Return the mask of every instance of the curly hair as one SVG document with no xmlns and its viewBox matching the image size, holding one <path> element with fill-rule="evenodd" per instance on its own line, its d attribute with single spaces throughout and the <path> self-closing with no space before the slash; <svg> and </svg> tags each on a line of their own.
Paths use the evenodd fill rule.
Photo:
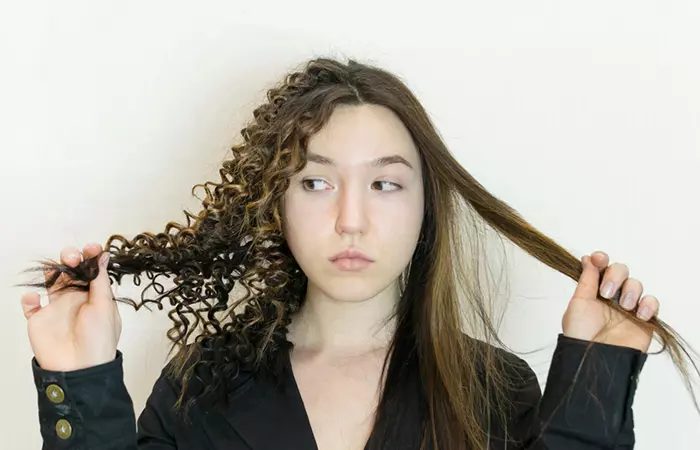
<svg viewBox="0 0 700 450">
<path fill-rule="evenodd" d="M 195 215 L 185 210 L 186 225 L 170 221 L 160 233 L 143 232 L 130 240 L 118 234 L 109 237 L 104 248 L 111 256 L 108 273 L 116 284 L 129 274 L 140 287 L 143 273 L 149 281 L 142 289 L 140 303 L 124 297 L 115 299 L 137 309 L 153 303 L 161 310 L 166 299 L 171 305 L 168 315 L 173 323 L 167 335 L 177 353 L 168 366 L 168 375 L 182 384 L 176 406 L 184 411 L 206 397 L 223 402 L 242 370 L 275 376 L 279 374 L 279 351 L 288 351 L 292 345 L 286 337 L 292 314 L 302 306 L 307 280 L 285 242 L 280 211 L 290 178 L 304 167 L 308 140 L 326 124 L 337 105 L 377 104 L 391 109 L 405 124 L 417 146 L 424 169 L 423 184 L 426 195 L 424 219 L 417 247 L 405 274 L 401 298 L 396 309 L 397 327 L 385 367 L 389 371 L 374 428 L 378 435 L 388 436 L 392 421 L 398 420 L 401 387 L 416 381 L 426 412 L 420 438 L 422 445 L 459 450 L 481 448 L 487 435 L 482 412 L 496 410 L 503 418 L 507 407 L 507 390 L 514 388 L 505 368 L 521 363 L 507 357 L 493 346 L 478 345 L 479 340 L 505 345 L 498 338 L 490 303 L 482 291 L 479 278 L 480 241 L 489 229 L 506 238 L 536 259 L 576 281 L 582 273 L 581 261 L 523 219 L 514 209 L 488 192 L 453 158 L 420 103 L 399 77 L 383 69 L 351 59 L 347 63 L 320 57 L 308 61 L 267 92 L 267 102 L 253 110 L 253 119 L 241 132 L 243 143 L 232 147 L 232 156 L 219 169 L 220 181 L 195 185 L 203 190 L 202 209 Z M 599 299 L 655 334 L 682 374 L 691 392 L 688 363 L 698 372 L 687 345 L 673 329 L 655 316 L 647 324 L 615 303 Z M 86 290 L 96 275 L 98 255 L 73 268 L 46 259 L 37 270 L 54 269 L 54 276 L 40 283 L 24 285 L 51 289 L 62 272 L 69 281 L 57 288 Z M 462 339 L 465 320 L 474 339 Z M 238 299 L 230 298 L 236 285 L 245 291 Z M 207 388 L 187 392 L 192 380 Z M 172 277 L 173 287 L 165 289 L 163 281 Z M 383 448 L 379 439 L 371 448 Z"/>
</svg>

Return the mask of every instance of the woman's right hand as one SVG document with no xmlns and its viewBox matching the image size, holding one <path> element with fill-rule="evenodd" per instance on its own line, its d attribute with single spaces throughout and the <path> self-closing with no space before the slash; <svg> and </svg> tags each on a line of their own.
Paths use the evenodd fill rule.
<svg viewBox="0 0 700 450">
<path fill-rule="evenodd" d="M 89 292 L 68 291 L 56 294 L 52 292 L 61 282 L 65 275 L 61 275 L 56 284 L 49 294 L 48 304 L 42 307 L 40 303 L 40 295 L 34 292 L 24 293 L 21 301 L 24 314 L 28 322 L 28 333 L 31 346 L 37 361 L 42 369 L 67 372 L 91 367 L 114 360 L 122 326 L 117 304 L 114 300 L 106 267 L 109 253 L 105 251 L 106 261 L 100 260 L 99 275 L 90 283 Z M 100 244 L 89 244 L 84 247 L 82 256 L 76 247 L 65 247 L 61 253 L 61 263 L 73 267 L 77 266 L 83 257 L 87 258 L 96 256 L 103 250 Z"/>
</svg>

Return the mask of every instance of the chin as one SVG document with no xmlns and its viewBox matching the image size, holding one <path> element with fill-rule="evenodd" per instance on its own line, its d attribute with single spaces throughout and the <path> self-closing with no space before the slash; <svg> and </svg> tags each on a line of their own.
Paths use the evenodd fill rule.
<svg viewBox="0 0 700 450">
<path fill-rule="evenodd" d="M 338 301 L 345 302 L 362 302 L 372 298 L 384 290 L 384 288 L 377 286 L 373 286 L 369 284 L 365 284 L 356 279 L 352 280 L 348 279 L 349 280 L 338 281 L 329 286 L 321 286 L 321 290 L 328 296 Z"/>
</svg>

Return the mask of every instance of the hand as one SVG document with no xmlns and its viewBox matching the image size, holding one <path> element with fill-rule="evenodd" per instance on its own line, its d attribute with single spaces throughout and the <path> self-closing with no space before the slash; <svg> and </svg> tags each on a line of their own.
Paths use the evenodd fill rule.
<svg viewBox="0 0 700 450">
<path fill-rule="evenodd" d="M 34 292 L 23 294 L 21 302 L 24 314 L 28 322 L 28 333 L 31 346 L 38 363 L 43 369 L 57 371 L 73 371 L 98 365 L 114 360 L 121 331 L 121 319 L 113 296 L 107 271 L 108 258 L 109 252 L 104 252 L 107 261 L 101 262 L 98 276 L 90 283 L 89 292 L 66 291 L 59 293 L 49 292 L 49 300 L 47 306 L 41 307 L 39 294 Z M 74 247 L 65 247 L 61 253 L 61 263 L 74 268 L 81 262 L 81 253 Z M 87 244 L 83 250 L 83 257 L 88 258 L 96 256 L 102 252 L 100 244 Z M 62 274 L 57 283 L 56 288 L 65 275 Z M 46 278 L 52 273 L 45 273 Z"/>
<path fill-rule="evenodd" d="M 582 257 L 583 269 L 577 287 L 564 315 L 562 322 L 563 334 L 573 338 L 635 348 L 647 353 L 653 334 L 636 323 L 622 311 L 615 310 L 603 301 L 597 298 L 598 294 L 607 299 L 617 298 L 614 294 L 621 289 L 620 306 L 625 310 L 632 311 L 640 320 L 647 321 L 659 312 L 659 300 L 651 295 L 641 296 L 644 285 L 638 280 L 629 277 L 629 268 L 620 262 L 608 266 L 609 258 L 607 254 L 601 251 Z M 612 289 L 606 293 L 605 288 L 607 281 L 612 282 Z M 631 299 L 625 301 L 627 293 L 631 294 Z"/>
</svg>

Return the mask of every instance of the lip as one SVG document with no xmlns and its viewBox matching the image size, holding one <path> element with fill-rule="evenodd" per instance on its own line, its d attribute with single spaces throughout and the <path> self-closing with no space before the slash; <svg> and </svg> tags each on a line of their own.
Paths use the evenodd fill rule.
<svg viewBox="0 0 700 450">
<path fill-rule="evenodd" d="M 359 249 L 355 248 L 349 248 L 337 254 L 330 258 L 330 262 L 335 262 L 341 259 L 354 260 L 361 260 L 367 262 L 374 262 L 374 260 L 372 259 Z"/>
<path fill-rule="evenodd" d="M 368 260 L 359 258 L 339 258 L 331 262 L 335 267 L 342 271 L 348 271 L 352 272 L 361 271 L 373 263 Z"/>
</svg>

